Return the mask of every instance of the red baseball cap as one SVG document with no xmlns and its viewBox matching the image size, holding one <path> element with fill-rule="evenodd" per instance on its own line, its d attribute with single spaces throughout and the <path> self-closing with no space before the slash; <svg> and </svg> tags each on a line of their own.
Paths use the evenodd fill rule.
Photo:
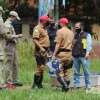
<svg viewBox="0 0 100 100">
<path fill-rule="evenodd" d="M 59 23 L 61 23 L 65 25 L 69 23 L 68 19 L 66 18 L 61 18 L 59 21 Z"/>
<path fill-rule="evenodd" d="M 49 17 L 45 15 L 46 16 L 40 16 L 39 20 L 42 21 L 49 21 Z"/>
</svg>

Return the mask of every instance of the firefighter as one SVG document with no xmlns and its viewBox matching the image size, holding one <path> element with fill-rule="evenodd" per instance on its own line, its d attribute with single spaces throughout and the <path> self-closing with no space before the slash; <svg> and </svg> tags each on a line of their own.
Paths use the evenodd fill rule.
<svg viewBox="0 0 100 100">
<path fill-rule="evenodd" d="M 58 58 L 59 60 L 60 58 L 61 66 L 60 70 L 57 74 L 57 79 L 61 85 L 62 87 L 62 91 L 67 91 L 69 90 L 70 78 L 70 73 L 72 66 L 72 43 L 74 36 L 73 32 L 69 29 L 68 30 L 67 26 L 69 22 L 67 18 L 62 18 L 59 20 L 59 24 L 61 28 L 57 31 L 55 40 L 56 44 L 54 53 L 52 59 Z"/>
<path fill-rule="evenodd" d="M 49 17 L 47 16 L 42 16 L 39 18 L 39 21 L 38 25 L 34 28 L 33 35 L 33 42 L 35 45 L 35 57 L 37 64 L 37 69 L 34 75 L 34 81 L 32 87 L 33 88 L 37 86 L 38 88 L 42 88 L 43 87 L 42 84 L 43 79 L 44 67 L 46 63 L 47 57 L 47 52 L 50 45 L 49 37 L 46 29 L 48 25 L 49 19 Z"/>
</svg>

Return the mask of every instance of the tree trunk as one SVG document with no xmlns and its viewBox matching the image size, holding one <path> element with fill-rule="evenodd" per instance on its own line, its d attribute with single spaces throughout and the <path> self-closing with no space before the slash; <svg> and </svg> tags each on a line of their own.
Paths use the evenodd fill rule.
<svg viewBox="0 0 100 100">
<path fill-rule="evenodd" d="M 31 7 L 35 7 L 38 1 L 39 0 L 27 0 L 27 2 L 30 8 Z"/>
<path fill-rule="evenodd" d="M 13 10 L 20 4 L 21 0 L 5 0 L 5 3 L 8 9 Z"/>
</svg>

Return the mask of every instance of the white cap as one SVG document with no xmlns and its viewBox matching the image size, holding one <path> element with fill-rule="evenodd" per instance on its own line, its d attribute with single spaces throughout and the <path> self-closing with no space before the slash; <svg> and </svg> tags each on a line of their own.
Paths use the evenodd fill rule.
<svg viewBox="0 0 100 100">
<path fill-rule="evenodd" d="M 20 20 L 20 18 L 17 12 L 15 11 L 10 11 L 9 15 L 14 16 L 19 20 Z"/>
<path fill-rule="evenodd" d="M 0 6 L 0 11 L 4 12 L 3 8 L 4 7 Z"/>
</svg>

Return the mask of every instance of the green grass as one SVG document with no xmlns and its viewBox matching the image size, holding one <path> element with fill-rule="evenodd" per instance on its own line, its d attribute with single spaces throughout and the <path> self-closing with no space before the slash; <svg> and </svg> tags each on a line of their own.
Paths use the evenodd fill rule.
<svg viewBox="0 0 100 100">
<path fill-rule="evenodd" d="M 20 67 L 19 74 L 19 79 L 24 83 L 24 87 L 13 89 L 15 90 L 6 90 L 8 89 L 2 90 L 0 92 L 0 100 L 100 100 L 100 96 L 96 94 L 86 94 L 85 90 L 84 89 L 76 90 L 71 90 L 67 93 L 62 93 L 60 89 L 56 89 L 50 86 L 50 78 L 48 76 L 47 71 L 45 74 L 44 84 L 45 84 L 44 88 L 40 90 L 36 89 L 32 90 L 31 87 L 33 75 L 33 73 L 35 69 L 35 65 L 36 63 L 33 56 L 33 51 L 34 45 L 32 48 L 32 43 L 30 42 L 24 41 L 23 43 L 23 41 L 18 44 L 18 51 L 19 67 Z M 95 72 L 100 72 L 100 61 L 98 60 L 93 60 L 92 63 L 91 68 L 92 70 L 90 71 Z"/>
</svg>

